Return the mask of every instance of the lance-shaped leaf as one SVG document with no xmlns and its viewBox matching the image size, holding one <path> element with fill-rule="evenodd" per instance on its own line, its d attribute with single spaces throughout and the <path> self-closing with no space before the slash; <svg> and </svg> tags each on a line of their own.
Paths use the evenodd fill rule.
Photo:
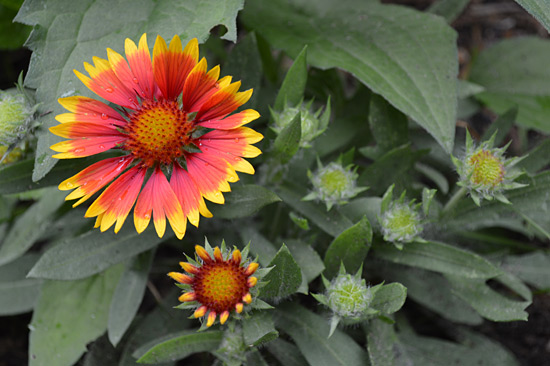
<svg viewBox="0 0 550 366">
<path fill-rule="evenodd" d="M 232 186 L 232 191 L 225 194 L 226 200 L 224 205 L 219 205 L 213 206 L 211 210 L 214 216 L 219 218 L 232 219 L 247 217 L 252 215 L 265 206 L 281 200 L 276 194 L 268 189 L 258 185 L 251 185 Z"/>
<path fill-rule="evenodd" d="M 307 80 L 307 46 L 305 46 L 295 59 L 293 64 L 287 73 L 277 96 L 274 107 L 275 111 L 282 111 L 287 106 L 295 107 L 302 100 Z"/>
<path fill-rule="evenodd" d="M 268 282 L 266 286 L 261 289 L 261 296 L 269 298 L 281 299 L 296 292 L 302 281 L 302 273 L 300 268 L 292 256 L 285 244 L 284 243 L 271 262 L 268 267 L 275 266 L 262 280 Z"/>
</svg>

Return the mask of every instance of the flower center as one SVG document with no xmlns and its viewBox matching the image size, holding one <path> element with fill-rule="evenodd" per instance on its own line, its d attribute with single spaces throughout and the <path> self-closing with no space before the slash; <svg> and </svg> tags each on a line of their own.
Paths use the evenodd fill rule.
<svg viewBox="0 0 550 366">
<path fill-rule="evenodd" d="M 130 115 L 130 119 L 125 129 L 128 134 L 128 138 L 123 149 L 130 151 L 134 157 L 141 160 L 144 165 L 150 167 L 154 166 L 156 163 L 169 164 L 184 154 L 183 147 L 191 143 L 191 135 L 194 125 L 187 120 L 187 113 L 180 109 L 177 102 L 163 100 L 161 101 L 144 101 L 140 109 Z"/>
<path fill-rule="evenodd" d="M 348 183 L 348 178 L 344 171 L 338 170 L 334 170 L 323 173 L 320 179 L 321 181 L 321 186 L 327 195 L 332 196 L 341 196 L 344 191 L 347 187 Z"/>
<path fill-rule="evenodd" d="M 239 302 L 241 302 L 243 296 L 248 292 L 247 277 L 245 274 L 245 269 L 231 262 L 213 262 L 211 263 L 204 263 L 200 272 L 195 276 L 195 280 L 192 286 L 197 297 L 197 301 L 202 304 L 215 311 L 219 314 L 225 310 L 231 310 Z"/>
<path fill-rule="evenodd" d="M 501 159 L 487 150 L 481 149 L 469 158 L 468 162 L 472 170 L 472 174 L 470 179 L 473 184 L 480 184 L 484 186 L 493 188 L 502 182 L 505 174 L 504 166 Z"/>
</svg>

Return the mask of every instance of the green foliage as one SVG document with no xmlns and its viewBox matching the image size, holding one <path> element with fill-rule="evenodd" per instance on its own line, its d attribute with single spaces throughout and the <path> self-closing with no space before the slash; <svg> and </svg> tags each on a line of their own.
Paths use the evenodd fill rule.
<svg viewBox="0 0 550 366">
<path fill-rule="evenodd" d="M 214 364 L 222 366 L 257 365 L 290 366 L 519 365 L 507 347 L 479 333 L 491 334 L 492 322 L 529 321 L 529 306 L 550 290 L 550 171 L 550 86 L 550 40 L 538 36 L 515 37 L 513 28 L 504 40 L 460 45 L 473 57 L 459 59 L 454 25 L 469 2 L 465 0 L 436 0 L 426 10 L 371 0 L 290 0 L 256 1 L 82 0 L 0 0 L 0 48 L 19 48 L 25 39 L 33 57 L 18 90 L 39 110 L 28 115 L 28 134 L 12 146 L 0 146 L 0 152 L 17 147 L 21 161 L 0 163 L 0 317 L 32 312 L 28 364 L 61 366 Z M 211 174 L 194 175 L 184 156 L 180 160 L 192 177 L 184 189 L 206 199 L 204 206 L 188 198 L 179 206 L 188 213 L 185 237 L 179 241 L 171 232 L 160 238 L 152 226 L 138 235 L 133 225 L 135 211 L 130 211 L 120 232 L 102 232 L 85 213 L 105 188 L 75 209 L 63 199 L 72 192 L 59 190 L 58 185 L 94 163 L 118 156 L 128 147 L 121 144 L 110 151 L 84 158 L 55 160 L 50 146 L 61 140 L 48 130 L 58 124 L 54 116 L 65 112 L 57 98 L 78 95 L 100 99 L 80 82 L 72 70 L 84 71 L 83 63 L 107 57 L 106 47 L 123 54 L 126 38 L 136 41 L 146 32 L 151 55 L 157 33 L 168 41 L 176 34 L 185 42 L 196 37 L 210 69 L 220 63 L 220 73 L 242 83 L 241 90 L 254 89 L 251 99 L 239 109 L 256 109 L 261 116 L 241 130 L 247 138 L 259 140 L 247 127 L 264 136 L 255 150 L 232 150 L 244 139 L 230 138 L 216 156 L 234 166 L 219 164 Z M 238 248 L 242 254 L 241 274 L 221 274 L 226 282 L 215 289 L 239 288 L 223 324 L 221 310 L 211 328 L 207 324 L 211 308 L 197 320 L 191 311 L 199 309 L 198 288 L 188 277 L 168 272 L 178 271 L 194 277 L 193 266 L 179 271 L 178 261 L 208 267 L 208 260 L 193 253 L 193 246 L 206 240 L 221 244 L 224 259 Z M 461 189 L 482 163 L 471 155 L 484 149 L 496 149 L 500 160 L 514 163 L 513 179 L 495 168 L 483 183 Z M 549 30 L 550 10 L 543 0 L 516 0 Z M 162 188 L 153 188 L 151 221 L 157 221 L 174 197 L 156 207 Z M 172 165 L 158 164 L 172 185 Z M 506 190 L 492 184 L 502 178 L 514 189 Z M 252 262 L 260 265 L 250 276 L 243 274 Z M 193 216 L 196 208 L 203 215 L 197 228 Z M 195 155 L 215 148 L 196 146 Z M 200 127 L 192 133 L 206 134 L 210 129 Z M 188 122 L 199 114 L 186 110 Z M 214 251 L 208 243 L 205 250 L 215 259 Z M 129 194 L 121 190 L 112 202 Z M 119 110 L 130 119 L 132 109 Z M 254 168 L 239 161 L 243 156 Z"/>
</svg>

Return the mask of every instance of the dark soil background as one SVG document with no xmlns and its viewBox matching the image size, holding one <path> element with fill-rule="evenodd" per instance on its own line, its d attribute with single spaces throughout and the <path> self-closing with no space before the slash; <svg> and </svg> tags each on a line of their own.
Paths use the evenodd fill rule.
<svg viewBox="0 0 550 366">
<path fill-rule="evenodd" d="M 548 32 L 522 8 L 511 0 L 472 0 L 465 10 L 452 24 L 458 32 L 459 55 L 461 76 L 466 76 L 469 71 L 469 63 L 471 56 L 500 39 L 528 35 L 535 35 L 545 38 L 549 37 Z M 517 358 L 522 366 L 543 366 L 550 365 L 550 293 L 539 293 L 534 295 L 533 303 L 527 310 L 529 314 L 529 322 L 496 323 L 487 321 L 476 329 L 507 347 Z M 21 366 L 27 364 L 28 328 L 31 318 L 31 313 L 8 317 L 0 317 L 0 366 Z M 0 89 L 6 89 L 13 86 L 20 71 L 27 69 L 31 53 L 27 50 L 5 51 L 0 50 L 0 67 L 3 71 L 0 75 Z M 382 0 L 387 3 L 396 3 L 425 10 L 434 0 Z M 489 112 L 485 110 L 480 118 L 490 121 L 495 117 Z M 543 243 L 543 247 L 550 248 L 550 243 Z M 149 293 L 145 296 L 151 299 L 152 295 Z"/>
</svg>

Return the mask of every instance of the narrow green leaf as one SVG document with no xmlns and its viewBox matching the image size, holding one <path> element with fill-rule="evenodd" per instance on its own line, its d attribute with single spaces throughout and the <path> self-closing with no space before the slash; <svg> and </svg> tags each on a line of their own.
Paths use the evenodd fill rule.
<svg viewBox="0 0 550 366">
<path fill-rule="evenodd" d="M 274 325 L 271 312 L 267 311 L 261 311 L 253 314 L 250 318 L 243 320 L 242 326 L 243 328 L 244 343 L 250 347 L 254 347 L 271 341 L 277 338 L 279 333 L 275 328 Z"/>
<path fill-rule="evenodd" d="M 281 200 L 275 193 L 268 189 L 258 185 L 250 185 L 233 186 L 231 192 L 225 194 L 226 199 L 225 204 L 213 206 L 211 210 L 215 218 L 233 219 L 247 217 L 252 215 L 265 206 Z"/>
<path fill-rule="evenodd" d="M 270 261 L 275 257 L 277 251 L 274 245 L 262 235 L 258 231 L 254 226 L 244 225 L 239 228 L 239 233 L 242 239 L 244 244 L 251 243 L 250 251 L 255 255 L 257 255 L 259 263 L 264 267 L 268 266 Z"/>
<path fill-rule="evenodd" d="M 546 254 L 540 251 L 535 252 L 519 256 L 507 256 L 502 264 L 503 268 L 509 271 L 530 284 L 542 290 L 550 289 L 550 254 Z"/>
<path fill-rule="evenodd" d="M 369 116 L 369 122 L 372 133 L 377 143 L 376 150 L 376 154 L 382 154 L 392 149 L 400 146 L 408 142 L 408 124 L 407 117 L 402 113 L 393 107 L 384 99 L 380 95 L 372 94 L 370 101 Z"/>
<path fill-rule="evenodd" d="M 134 355 L 139 358 L 137 362 L 139 363 L 152 364 L 177 360 L 182 359 L 194 353 L 216 350 L 224 336 L 222 331 L 211 330 L 207 332 L 194 332 L 190 333 L 189 331 L 173 333 L 161 338 L 163 340 L 150 347 L 148 344 L 135 351 Z"/>
<path fill-rule="evenodd" d="M 487 105 L 497 113 L 503 114 L 512 106 L 517 104 L 519 108 L 517 119 L 517 123 L 523 126 L 540 130 L 546 132 L 550 132 L 550 125 L 547 116 L 550 111 L 550 72 L 547 66 L 550 59 L 550 41 L 535 37 L 521 37 L 501 41 L 481 52 L 473 64 L 470 76 L 471 81 L 483 86 L 485 91 L 476 95 L 477 98 Z"/>
<path fill-rule="evenodd" d="M 543 0 L 516 0 L 516 2 L 522 6 L 532 15 L 550 32 L 550 5 L 547 1 Z"/>
<path fill-rule="evenodd" d="M 458 275 L 473 279 L 477 278 L 482 279 L 492 278 L 500 274 L 501 271 L 485 259 L 474 253 L 442 243 L 436 242 L 412 242 L 405 244 L 402 250 L 398 250 L 392 245 L 385 244 L 374 247 L 374 252 L 376 256 L 391 262 L 426 269 L 433 271 L 447 274 Z"/>
<path fill-rule="evenodd" d="M 275 266 L 263 279 L 265 282 L 269 281 L 266 286 L 261 289 L 261 297 L 280 299 L 288 296 L 296 292 L 300 285 L 302 280 L 302 275 L 301 270 L 284 243 L 268 266 Z"/>
<path fill-rule="evenodd" d="M 24 254 L 47 230 L 51 229 L 51 225 L 54 220 L 54 212 L 64 203 L 63 196 L 67 193 L 59 191 L 55 188 L 50 188 L 42 198 L 27 209 L 15 222 L 3 240 L 3 244 L 0 248 L 0 265 L 8 263 Z"/>
<path fill-rule="evenodd" d="M 512 321 L 523 320 L 527 322 L 528 314 L 525 310 L 531 303 L 531 301 L 513 301 L 493 290 L 485 284 L 484 280 L 476 279 L 469 279 L 464 277 L 449 275 L 446 276 L 452 286 L 452 291 L 459 297 L 469 304 L 483 317 L 493 321 Z"/>
<path fill-rule="evenodd" d="M 480 335 L 472 332 L 461 331 L 461 344 L 439 339 L 428 337 L 418 336 L 410 332 L 406 332 L 400 333 L 398 337 L 402 346 L 404 352 L 409 358 L 411 363 L 415 365 L 445 365 L 468 366 L 476 365 L 483 366 L 491 366 L 495 365 L 504 366 L 517 366 L 518 364 L 511 353 L 498 343 Z"/>
<path fill-rule="evenodd" d="M 277 111 L 282 111 L 287 106 L 295 107 L 302 100 L 307 80 L 307 44 L 300 52 L 295 59 L 293 64 L 288 71 L 275 101 L 274 108 Z"/>
<path fill-rule="evenodd" d="M 124 39 L 128 37 L 137 41 L 143 32 L 148 32 L 151 47 L 157 33 L 168 40 L 178 33 L 184 42 L 196 36 L 201 43 L 208 38 L 211 29 L 220 24 L 226 26 L 227 32 L 222 38 L 236 41 L 236 15 L 243 6 L 243 0 L 206 0 L 199 2 L 192 0 L 184 0 L 176 2 L 168 0 L 141 0 L 138 5 L 134 0 L 123 0 L 112 3 L 95 0 L 81 0 L 76 3 L 71 0 L 60 0 L 49 3 L 47 7 L 40 1 L 27 1 L 19 12 L 15 20 L 22 23 L 37 26 L 27 42 L 28 47 L 34 52 L 25 82 L 28 87 L 36 89 L 36 99 L 41 103 L 41 112 L 52 112 L 41 119 L 42 127 L 38 133 L 38 140 L 33 181 L 37 181 L 45 176 L 58 160 L 51 158 L 53 152 L 49 147 L 61 139 L 48 132 L 48 127 L 58 124 L 52 116 L 66 111 L 56 102 L 59 97 L 73 95 L 95 96 L 73 74 L 72 69 L 83 71 L 82 62 L 92 62 L 92 56 L 106 57 L 106 48 L 109 47 L 120 53 L 124 50 Z"/>
<path fill-rule="evenodd" d="M 49 366 L 53 364 L 60 366 L 69 366 L 74 364 L 86 350 L 86 345 L 104 332 L 106 328 L 110 302 L 118 280 L 122 271 L 122 266 L 115 266 L 102 274 L 76 281 L 47 281 L 42 288 L 30 325 L 29 366 Z"/>
<path fill-rule="evenodd" d="M 441 191 L 442 194 L 447 194 L 449 190 L 449 184 L 445 175 L 438 170 L 428 165 L 417 162 L 414 166 L 416 170 L 423 174 L 426 177 L 436 184 L 437 188 Z"/>
<path fill-rule="evenodd" d="M 108 335 L 110 343 L 116 346 L 130 325 L 141 303 L 144 294 L 149 273 L 154 256 L 154 251 L 149 251 L 138 255 L 129 262 L 118 284 L 110 306 L 108 322 Z"/>
<path fill-rule="evenodd" d="M 375 318 L 369 321 L 364 327 L 366 329 L 367 337 L 367 348 L 371 366 L 391 366 L 395 365 L 394 360 L 394 349 L 397 345 L 398 340 L 392 325 Z"/>
<path fill-rule="evenodd" d="M 98 229 L 88 232 L 74 239 L 69 238 L 45 252 L 29 274 L 30 277 L 65 280 L 81 279 L 100 272 L 113 265 L 154 247 L 164 240 L 168 239 L 170 235 L 166 236 L 162 239 L 157 236 L 155 230 L 151 227 L 140 235 L 135 230 L 134 226 L 126 224 L 118 234 L 111 232 L 101 233 Z"/>
<path fill-rule="evenodd" d="M 342 262 L 349 273 L 354 273 L 360 268 L 370 249 L 373 235 L 371 225 L 365 216 L 358 223 L 343 232 L 337 237 L 333 241 L 328 248 L 325 254 L 324 262 L 326 269 L 326 277 L 331 278 L 337 273 Z"/>
<path fill-rule="evenodd" d="M 311 202 L 301 201 L 301 200 L 304 195 L 298 195 L 299 190 L 290 184 L 286 184 L 277 190 L 278 195 L 283 199 L 283 201 L 301 214 L 305 216 L 321 229 L 332 236 L 336 236 L 351 226 L 352 226 L 352 222 L 344 216 L 336 209 L 332 209 L 327 214 L 325 205 L 323 205 Z"/>
<path fill-rule="evenodd" d="M 513 106 L 513 107 L 506 111 L 495 120 L 483 134 L 481 140 L 485 141 L 490 139 L 494 133 L 497 133 L 494 140 L 495 146 L 499 146 L 503 143 L 504 139 L 509 132 L 516 120 L 518 112 L 517 106 Z"/>
<path fill-rule="evenodd" d="M 263 357 L 258 349 L 253 349 L 253 350 L 246 354 L 246 364 L 248 365 L 261 366 L 269 366 L 269 365 Z"/>
<path fill-rule="evenodd" d="M 337 328 L 331 337 L 327 339 L 329 332 L 329 326 L 326 319 L 314 313 L 299 305 L 288 303 L 278 307 L 276 311 L 276 325 L 292 338 L 310 365 L 321 366 L 361 366 L 368 365 L 368 355 L 366 351 L 356 343 L 353 339 Z"/>
<path fill-rule="evenodd" d="M 282 365 L 287 366 L 303 366 L 307 364 L 307 362 L 302 355 L 297 347 L 293 344 L 279 338 L 271 342 L 266 345 L 266 346 L 269 351 Z"/>
<path fill-rule="evenodd" d="M 241 14 L 245 24 L 264 36 L 275 47 L 283 49 L 291 56 L 297 55 L 304 46 L 308 44 L 308 64 L 323 69 L 337 67 L 350 72 L 374 92 L 382 96 L 398 109 L 415 120 L 431 134 L 449 152 L 453 149 L 456 108 L 456 82 L 457 66 L 455 33 L 441 18 L 404 7 L 367 2 L 358 3 L 353 1 L 323 2 L 313 6 L 308 2 L 278 0 L 267 2 L 249 2 Z"/>
<path fill-rule="evenodd" d="M 297 240 L 287 240 L 286 244 L 293 257 L 299 265 L 302 271 L 303 280 L 309 283 L 322 273 L 325 268 L 324 264 L 317 251 L 307 244 Z"/>
<path fill-rule="evenodd" d="M 42 284 L 42 280 L 30 279 L 25 278 L 27 273 L 34 264 L 38 258 L 38 254 L 27 254 L 6 265 L 0 266 L 0 316 L 14 315 L 27 312 L 33 309 L 36 301 L 40 292 L 40 288 Z"/>
<path fill-rule="evenodd" d="M 273 145 L 273 150 L 277 158 L 280 159 L 281 163 L 287 163 L 296 153 L 300 149 L 301 133 L 302 135 L 301 126 L 301 112 L 298 112 L 292 120 L 279 134 L 276 138 Z"/>
<path fill-rule="evenodd" d="M 534 174 L 550 164 L 550 139 L 544 139 L 535 147 L 528 152 L 526 157 L 517 164 L 518 167 L 524 169 L 529 173 Z"/>
<path fill-rule="evenodd" d="M 374 299 L 372 300 L 371 307 L 374 309 L 379 310 L 383 314 L 389 315 L 394 313 L 398 311 L 403 305 L 406 299 L 407 293 L 407 288 L 399 283 L 390 283 L 392 284 L 384 285 L 379 288 L 375 295 Z"/>
</svg>

